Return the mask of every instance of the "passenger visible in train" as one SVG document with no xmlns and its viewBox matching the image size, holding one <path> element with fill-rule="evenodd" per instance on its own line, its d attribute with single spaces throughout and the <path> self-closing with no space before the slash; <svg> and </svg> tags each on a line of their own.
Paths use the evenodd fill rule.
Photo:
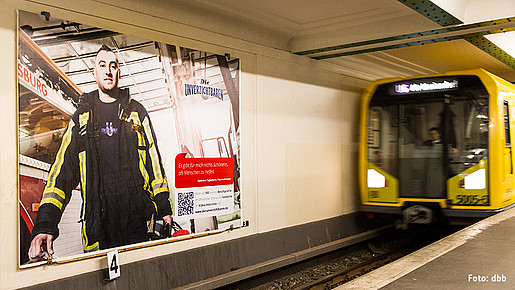
<svg viewBox="0 0 515 290">
<path fill-rule="evenodd" d="M 440 131 L 437 127 L 432 127 L 429 129 L 429 133 L 430 139 L 423 142 L 424 145 L 427 146 L 431 146 L 435 144 L 442 144 L 441 136 Z M 458 151 L 456 147 L 456 144 L 450 144 L 452 147 L 450 151 L 452 153 L 458 153 Z"/>
<path fill-rule="evenodd" d="M 431 146 L 435 144 L 441 144 L 441 136 L 438 128 L 437 127 L 433 127 L 429 129 L 429 133 L 430 139 L 423 142 L 425 146 Z"/>
</svg>

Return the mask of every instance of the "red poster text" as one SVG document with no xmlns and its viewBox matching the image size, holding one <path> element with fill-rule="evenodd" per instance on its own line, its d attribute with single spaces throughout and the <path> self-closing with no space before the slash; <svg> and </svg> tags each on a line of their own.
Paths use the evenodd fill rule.
<svg viewBox="0 0 515 290">
<path fill-rule="evenodd" d="M 23 79 L 29 84 L 36 90 L 42 94 L 43 96 L 47 96 L 48 93 L 46 84 L 42 81 L 28 69 L 22 66 L 22 64 L 18 63 L 18 78 Z"/>
<path fill-rule="evenodd" d="M 233 184 L 233 158 L 185 158 L 186 153 L 181 153 L 176 156 L 175 163 L 175 188 L 186 188 L 210 186 L 227 185 Z"/>
</svg>

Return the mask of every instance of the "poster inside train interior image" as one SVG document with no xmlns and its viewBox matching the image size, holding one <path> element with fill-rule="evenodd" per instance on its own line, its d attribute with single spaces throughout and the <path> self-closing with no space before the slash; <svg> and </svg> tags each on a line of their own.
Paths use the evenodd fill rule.
<svg viewBox="0 0 515 290">
<path fill-rule="evenodd" d="M 76 22 L 71 19 L 57 19 L 49 15 L 19 11 L 17 67 L 19 108 L 19 163 L 20 265 L 26 265 L 48 259 L 66 261 L 78 256 L 85 257 L 108 249 L 140 247 L 241 226 L 239 173 L 240 165 L 239 95 L 240 60 L 228 54 L 217 54 L 131 36 Z"/>
</svg>

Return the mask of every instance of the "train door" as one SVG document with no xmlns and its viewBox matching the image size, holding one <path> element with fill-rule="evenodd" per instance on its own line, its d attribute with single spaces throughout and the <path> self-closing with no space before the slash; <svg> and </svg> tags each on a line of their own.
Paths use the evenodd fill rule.
<svg viewBox="0 0 515 290">
<path fill-rule="evenodd" d="M 463 113 L 459 104 L 451 104 L 451 96 L 446 95 L 438 98 L 427 98 L 427 102 L 400 105 L 400 138 L 403 142 L 398 144 L 402 153 L 399 160 L 401 164 L 399 174 L 401 182 L 400 189 L 400 197 L 446 198 L 446 180 L 454 174 L 451 164 L 455 161 L 457 149 L 455 119 L 462 119 Z"/>
<path fill-rule="evenodd" d="M 506 179 L 506 185 L 505 192 L 510 193 L 513 189 L 513 148 L 511 140 L 511 125 L 510 118 L 513 116 L 510 113 L 510 107 L 508 101 L 504 101 L 503 106 L 503 115 L 505 136 L 504 155 L 504 171 Z"/>
</svg>

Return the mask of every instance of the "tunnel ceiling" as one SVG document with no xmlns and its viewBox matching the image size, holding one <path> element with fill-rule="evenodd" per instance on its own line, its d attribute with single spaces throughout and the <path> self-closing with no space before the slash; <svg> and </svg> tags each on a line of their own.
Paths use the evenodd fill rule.
<svg viewBox="0 0 515 290">
<path fill-rule="evenodd" d="M 267 34 L 269 38 L 263 37 L 263 44 L 322 61 L 341 67 L 342 72 L 353 71 L 368 79 L 397 76 L 409 76 L 481 67 L 510 81 L 515 82 L 515 59 L 491 42 L 486 36 L 496 34 L 504 34 L 515 30 L 515 1 L 509 0 L 484 1 L 478 0 L 449 1 L 445 0 L 370 0 L 366 1 L 348 0 L 321 0 L 317 1 L 305 0 L 261 1 L 239 0 L 194 0 L 188 2 L 189 9 L 205 10 L 217 15 L 231 23 L 237 22 L 251 29 Z M 245 38 L 245 34 L 238 35 L 238 31 L 233 31 L 232 37 Z M 231 34 L 220 29 L 219 34 Z M 169 1 L 177 4 L 185 1 Z M 515 35 L 512 41 L 515 47 Z"/>
</svg>

